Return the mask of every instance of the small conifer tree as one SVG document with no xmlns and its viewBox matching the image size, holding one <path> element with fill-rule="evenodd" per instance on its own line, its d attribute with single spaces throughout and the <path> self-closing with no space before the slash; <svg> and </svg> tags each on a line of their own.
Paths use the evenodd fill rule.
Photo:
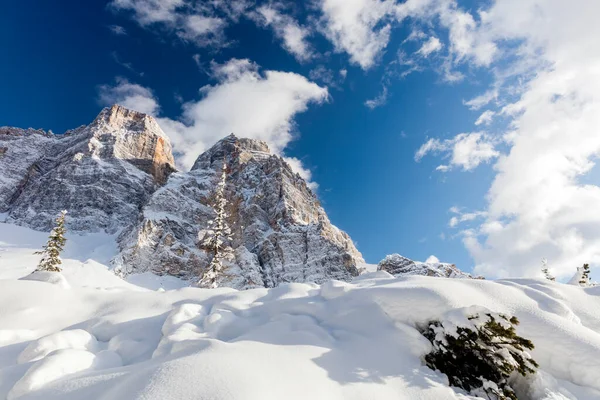
<svg viewBox="0 0 600 400">
<path fill-rule="evenodd" d="M 587 264 L 583 264 L 583 266 L 581 270 L 581 277 L 578 283 L 582 286 L 590 286 L 590 277 L 589 279 L 590 269 L 589 264 L 585 263 Z"/>
<path fill-rule="evenodd" d="M 65 232 L 66 234 L 65 221 L 65 217 L 68 211 L 64 210 L 58 215 L 55 221 L 55 227 L 50 233 L 48 241 L 41 251 L 33 253 L 43 255 L 37 267 L 36 271 L 41 271 L 60 272 L 61 270 L 60 266 L 62 262 L 60 255 L 66 243 Z"/>
<path fill-rule="evenodd" d="M 451 386 L 459 387 L 474 395 L 478 395 L 491 400 L 517 400 L 516 394 L 509 383 L 509 377 L 515 372 L 524 376 L 535 371 L 538 365 L 525 350 L 534 348 L 532 341 L 516 335 L 515 327 L 519 322 L 515 316 L 509 318 L 501 314 L 487 313 L 482 317 L 479 313 L 469 317 L 466 326 L 457 326 L 449 322 L 431 321 L 421 333 L 433 344 L 433 350 L 425 356 L 426 365 L 447 375 Z"/>
<path fill-rule="evenodd" d="M 542 272 L 544 276 L 547 280 L 554 281 L 555 281 L 555 277 L 554 276 L 550 274 L 548 267 L 548 263 L 546 258 L 543 258 L 542 261 Z"/>
<path fill-rule="evenodd" d="M 227 216 L 226 209 L 228 202 L 225 194 L 227 175 L 227 165 L 223 163 L 221 178 L 217 186 L 213 207 L 216 213 L 215 219 L 208 222 L 211 228 L 203 238 L 203 246 L 213 255 L 210 263 L 205 270 L 198 284 L 201 287 L 214 288 L 218 287 L 219 278 L 225 277 L 225 267 L 223 262 L 232 257 L 233 253 L 232 248 L 228 244 L 232 239 L 231 230 L 227 222 Z"/>
</svg>

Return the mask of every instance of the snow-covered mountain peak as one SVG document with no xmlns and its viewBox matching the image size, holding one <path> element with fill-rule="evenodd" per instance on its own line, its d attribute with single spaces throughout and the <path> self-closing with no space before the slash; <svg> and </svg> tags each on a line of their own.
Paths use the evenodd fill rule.
<svg viewBox="0 0 600 400">
<path fill-rule="evenodd" d="M 159 126 L 155 118 L 147 114 L 126 108 L 117 104 L 115 104 L 110 107 L 105 107 L 88 127 L 94 131 L 111 132 L 117 134 L 126 132 L 149 133 L 156 135 L 168 140 L 167 136 Z"/>
<path fill-rule="evenodd" d="M 230 166 L 237 164 L 244 164 L 248 162 L 252 159 L 257 160 L 261 160 L 272 156 L 271 152 L 267 143 L 261 140 L 245 138 L 238 138 L 235 134 L 231 134 L 220 140 L 209 149 L 198 157 L 191 170 L 206 169 L 210 168 L 215 169 L 220 169 L 224 160 Z"/>
</svg>

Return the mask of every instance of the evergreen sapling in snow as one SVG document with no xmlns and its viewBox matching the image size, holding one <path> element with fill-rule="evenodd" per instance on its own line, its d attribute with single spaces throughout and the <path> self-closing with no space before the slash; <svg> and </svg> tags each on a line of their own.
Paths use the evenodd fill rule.
<svg viewBox="0 0 600 400">
<path fill-rule="evenodd" d="M 208 222 L 211 228 L 203 238 L 203 246 L 213 255 L 210 263 L 205 270 L 198 284 L 199 287 L 214 288 L 219 287 L 219 281 L 226 276 L 224 262 L 233 258 L 233 250 L 229 244 L 232 239 L 231 230 L 227 222 L 227 216 L 226 209 L 228 202 L 225 194 L 227 175 L 227 165 L 223 163 L 221 178 L 217 186 L 213 207 L 216 213 L 216 218 Z"/>
<path fill-rule="evenodd" d="M 579 282 L 581 286 L 588 286 L 590 282 L 589 277 L 590 270 L 589 265 L 590 264 L 584 264 L 582 268 L 582 271 L 581 278 Z"/>
<path fill-rule="evenodd" d="M 479 313 L 470 316 L 460 324 L 450 321 L 431 321 L 421 333 L 433 344 L 433 350 L 425 356 L 426 365 L 447 375 L 451 386 L 459 387 L 473 394 L 492 400 L 518 400 L 515 393 L 509 382 L 510 377 L 514 372 L 524 375 L 534 373 L 538 365 L 526 351 L 534 348 L 532 341 L 517 335 L 515 329 L 519 322 L 516 317 L 510 317 L 490 312 L 483 315 Z"/>
<path fill-rule="evenodd" d="M 63 210 L 55 220 L 55 227 L 50 233 L 48 241 L 41 251 L 36 252 L 33 254 L 41 254 L 42 257 L 35 271 L 41 271 L 60 272 L 61 270 L 60 266 L 62 262 L 60 255 L 65 245 L 66 241 L 65 235 L 66 231 L 65 225 L 65 218 L 67 211 Z"/>
<path fill-rule="evenodd" d="M 547 280 L 554 281 L 555 281 L 555 277 L 550 274 L 549 271 L 547 263 L 547 259 L 543 258 L 542 261 L 542 272 L 544 276 Z"/>
</svg>

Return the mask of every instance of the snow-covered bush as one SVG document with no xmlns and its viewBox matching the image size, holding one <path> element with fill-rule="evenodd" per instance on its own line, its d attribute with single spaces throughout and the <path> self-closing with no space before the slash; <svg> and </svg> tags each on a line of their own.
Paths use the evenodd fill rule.
<svg viewBox="0 0 600 400">
<path fill-rule="evenodd" d="M 65 222 L 65 218 L 67 211 L 63 210 L 55 220 L 55 227 L 50 233 L 48 241 L 41 251 L 33 253 L 43 255 L 37 267 L 36 271 L 40 271 L 61 272 L 60 264 L 62 263 L 60 256 L 66 242 L 65 233 L 66 233 Z"/>
<path fill-rule="evenodd" d="M 523 375 L 533 374 L 538 366 L 526 350 L 535 347 L 531 341 L 517 335 L 515 329 L 519 322 L 516 317 L 509 317 L 483 309 L 467 308 L 452 312 L 447 319 L 431 321 L 420 331 L 433 344 L 433 350 L 424 357 L 428 367 L 441 372 L 447 375 L 451 386 L 460 387 L 473 395 L 477 395 L 493 400 L 518 399 L 509 382 L 509 378 L 516 373 Z"/>
</svg>

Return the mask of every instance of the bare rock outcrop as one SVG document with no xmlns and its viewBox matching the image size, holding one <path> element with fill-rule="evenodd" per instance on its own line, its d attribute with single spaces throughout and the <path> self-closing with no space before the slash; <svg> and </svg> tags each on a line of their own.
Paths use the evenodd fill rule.
<svg viewBox="0 0 600 400">
<path fill-rule="evenodd" d="M 236 262 L 228 273 L 232 277 L 226 285 L 238 288 L 257 287 L 273 287 L 285 282 L 322 282 L 329 279 L 349 280 L 358 274 L 357 264 L 364 262 L 349 236 L 332 225 L 316 197 L 304 181 L 281 157 L 271 154 L 265 142 L 228 136 L 198 158 L 190 172 L 173 174 L 166 185 L 153 194 L 143 211 L 144 218 L 137 228 L 122 237 L 123 250 L 119 262 L 126 273 L 149 270 L 158 274 L 168 274 L 196 280 L 208 262 L 207 254 L 199 247 L 198 233 L 208 228 L 208 221 L 214 217 L 214 210 L 207 205 L 218 178 L 217 174 L 225 161 L 229 170 L 227 189 L 229 204 L 230 225 L 233 232 Z"/>
</svg>

